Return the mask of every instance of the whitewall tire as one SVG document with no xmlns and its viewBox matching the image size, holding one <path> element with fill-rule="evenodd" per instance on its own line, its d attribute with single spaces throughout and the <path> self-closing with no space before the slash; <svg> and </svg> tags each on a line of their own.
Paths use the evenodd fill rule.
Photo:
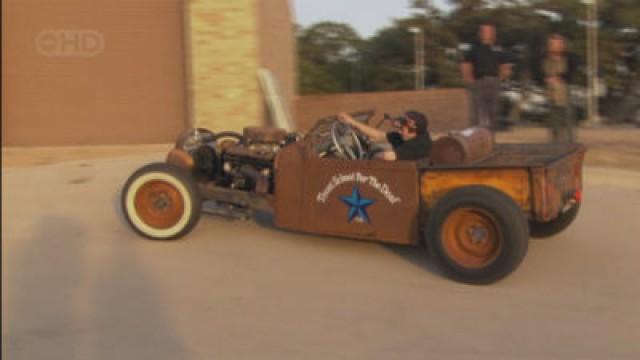
<svg viewBox="0 0 640 360">
<path fill-rule="evenodd" d="M 172 165 L 160 163 L 145 166 L 134 173 L 128 180 L 124 187 L 121 200 L 123 213 L 131 227 L 145 237 L 156 240 L 171 240 L 181 238 L 190 232 L 198 222 L 201 211 L 201 201 L 197 186 L 189 173 Z"/>
</svg>

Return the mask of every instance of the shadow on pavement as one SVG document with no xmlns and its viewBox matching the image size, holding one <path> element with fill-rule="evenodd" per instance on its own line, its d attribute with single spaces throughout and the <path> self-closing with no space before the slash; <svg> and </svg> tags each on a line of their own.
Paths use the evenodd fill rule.
<svg viewBox="0 0 640 360">
<path fill-rule="evenodd" d="M 402 258 L 423 270 L 438 276 L 446 278 L 446 274 L 438 267 L 433 258 L 422 245 L 418 246 L 404 246 L 379 243 L 383 248 Z M 254 216 L 253 220 L 260 226 L 271 230 L 280 231 L 292 234 L 304 235 L 308 236 L 309 234 L 301 232 L 279 229 L 274 224 L 273 215 L 266 212 L 257 212 Z M 367 242 L 366 240 L 348 239 L 346 241 L 360 241 Z"/>
<path fill-rule="evenodd" d="M 36 223 L 36 230 L 32 238 L 14 239 L 11 247 L 5 246 L 3 250 L 4 269 L 3 282 L 6 316 L 3 320 L 3 358 L 22 359 L 36 358 L 44 356 L 48 358 L 78 358 L 78 344 L 75 333 L 80 330 L 77 321 L 73 301 L 77 294 L 78 285 L 86 282 L 84 253 L 85 249 L 82 238 L 87 235 L 83 226 L 58 216 L 47 216 Z"/>
<path fill-rule="evenodd" d="M 447 278 L 445 272 L 440 269 L 435 262 L 435 260 L 422 245 L 416 246 L 404 246 L 383 244 L 382 246 L 389 251 L 400 257 L 419 268 L 425 271 L 443 278 Z"/>
<path fill-rule="evenodd" d="M 3 357 L 15 359 L 189 359 L 189 353 L 167 316 L 167 306 L 163 303 L 161 294 L 136 254 L 136 247 L 123 239 L 115 239 L 103 236 L 69 217 L 58 215 L 47 215 L 34 224 L 35 233 L 31 238 L 13 239 L 12 251 L 4 254 L 6 272 L 3 276 L 6 302 L 2 307 L 7 319 L 3 319 Z"/>
</svg>

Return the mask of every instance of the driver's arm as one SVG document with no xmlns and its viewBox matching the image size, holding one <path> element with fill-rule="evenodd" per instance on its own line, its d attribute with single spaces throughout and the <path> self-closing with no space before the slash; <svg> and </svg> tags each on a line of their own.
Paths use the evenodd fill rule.
<svg viewBox="0 0 640 360">
<path fill-rule="evenodd" d="M 369 126 L 358 121 L 354 119 L 349 115 L 345 113 L 338 114 L 338 120 L 344 123 L 355 128 L 361 132 L 365 135 L 368 136 L 371 141 L 378 142 L 384 142 L 387 138 L 385 132 L 373 127 Z"/>
<path fill-rule="evenodd" d="M 385 151 L 383 152 L 377 153 L 374 158 L 379 160 L 392 161 L 396 161 L 397 159 L 397 154 L 393 151 Z"/>
</svg>

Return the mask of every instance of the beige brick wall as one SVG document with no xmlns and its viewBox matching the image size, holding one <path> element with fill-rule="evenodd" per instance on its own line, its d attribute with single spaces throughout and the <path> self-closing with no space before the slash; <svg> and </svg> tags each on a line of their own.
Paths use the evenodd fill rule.
<svg viewBox="0 0 640 360">
<path fill-rule="evenodd" d="M 235 0 L 231 1 L 209 0 L 190 0 L 187 5 L 187 23 L 190 23 L 187 42 L 190 59 L 190 89 L 189 93 L 191 114 L 188 115 L 196 125 L 216 131 L 223 130 L 240 130 L 246 126 L 255 124 L 261 120 L 263 112 L 259 85 L 257 81 L 257 71 L 259 62 L 258 53 L 256 0 Z"/>
<path fill-rule="evenodd" d="M 276 78 L 280 86 L 282 98 L 289 112 L 293 114 L 293 101 L 295 94 L 295 40 L 293 32 L 293 23 L 288 0 L 188 0 L 186 13 L 188 26 L 187 50 L 189 69 L 189 85 L 190 112 L 189 117 L 194 125 L 215 131 L 226 130 L 240 131 L 243 127 L 253 125 L 267 125 L 268 112 L 257 76 L 258 68 L 263 67 L 270 69 Z"/>
</svg>

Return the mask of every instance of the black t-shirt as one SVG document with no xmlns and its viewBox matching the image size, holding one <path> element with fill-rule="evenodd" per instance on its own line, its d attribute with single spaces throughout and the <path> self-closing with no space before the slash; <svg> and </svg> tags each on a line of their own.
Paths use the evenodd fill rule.
<svg viewBox="0 0 640 360">
<path fill-rule="evenodd" d="M 430 156 L 432 141 L 429 134 L 419 135 L 412 139 L 405 141 L 400 133 L 396 132 L 389 132 L 387 135 L 387 140 L 392 146 L 396 154 L 397 160 L 406 161 L 414 161 L 426 158 Z"/>
<path fill-rule="evenodd" d="M 475 79 L 481 79 L 485 77 L 498 77 L 500 66 L 509 62 L 505 53 L 504 53 L 495 46 L 491 46 L 484 44 L 475 44 L 465 55 L 464 62 L 472 64 Z"/>
</svg>

